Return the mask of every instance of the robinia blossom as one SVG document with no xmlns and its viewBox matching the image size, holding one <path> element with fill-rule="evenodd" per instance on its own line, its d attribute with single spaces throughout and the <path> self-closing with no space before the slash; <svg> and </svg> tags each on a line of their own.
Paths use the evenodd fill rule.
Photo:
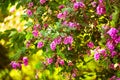
<svg viewBox="0 0 120 80">
<path fill-rule="evenodd" d="M 48 64 L 52 64 L 53 63 L 53 59 L 51 58 L 47 58 L 47 62 Z"/>
<path fill-rule="evenodd" d="M 23 57 L 23 62 L 26 67 L 28 64 L 28 58 L 27 57 Z"/>
<path fill-rule="evenodd" d="M 33 14 L 31 10 L 30 11 L 28 8 L 27 13 L 28 16 L 32 16 L 32 14 Z"/>
<path fill-rule="evenodd" d="M 50 45 L 51 50 L 54 51 L 55 51 L 56 47 L 56 45 L 57 45 L 55 41 L 53 41 Z"/>
<path fill-rule="evenodd" d="M 116 28 L 112 28 L 106 33 L 109 34 L 112 39 L 115 39 L 117 36 L 118 31 L 119 32 Z"/>
<path fill-rule="evenodd" d="M 94 59 L 97 60 L 99 60 L 100 56 L 100 55 L 97 51 L 94 55 Z"/>
<path fill-rule="evenodd" d="M 43 4 L 47 1 L 45 0 L 40 0 L 40 3 Z"/>
<path fill-rule="evenodd" d="M 38 48 L 42 48 L 44 45 L 44 43 L 42 42 L 38 42 L 37 47 Z"/>
<path fill-rule="evenodd" d="M 69 37 L 65 37 L 63 43 L 66 44 L 72 44 L 73 40 L 73 37 L 71 36 L 67 36 Z"/>
<path fill-rule="evenodd" d="M 94 46 L 93 42 L 88 42 L 87 46 L 90 48 L 93 48 Z"/>
<path fill-rule="evenodd" d="M 64 60 L 60 60 L 59 63 L 59 64 L 63 66 L 64 64 Z"/>
<path fill-rule="evenodd" d="M 105 14 L 106 13 L 106 9 L 104 5 L 103 4 L 99 4 L 96 9 L 97 14 L 100 15 Z"/>
</svg>

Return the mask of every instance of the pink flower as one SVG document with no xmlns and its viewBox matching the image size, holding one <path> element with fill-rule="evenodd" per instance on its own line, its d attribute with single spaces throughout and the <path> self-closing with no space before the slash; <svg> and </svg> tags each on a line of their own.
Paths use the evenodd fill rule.
<svg viewBox="0 0 120 80">
<path fill-rule="evenodd" d="M 116 80 L 117 77 L 115 75 L 111 77 L 110 80 Z"/>
<path fill-rule="evenodd" d="M 35 30 L 33 31 L 32 32 L 32 33 L 34 37 L 38 37 L 38 32 L 39 31 Z"/>
<path fill-rule="evenodd" d="M 30 8 L 33 6 L 33 2 L 30 2 L 28 5 L 29 9 Z"/>
<path fill-rule="evenodd" d="M 32 11 L 28 9 L 27 12 L 28 16 L 32 16 Z"/>
<path fill-rule="evenodd" d="M 101 49 L 100 52 L 100 53 L 104 58 L 107 57 L 107 54 L 105 49 Z"/>
<path fill-rule="evenodd" d="M 44 43 L 42 42 L 38 42 L 37 47 L 38 48 L 42 48 L 44 45 Z"/>
<path fill-rule="evenodd" d="M 66 44 L 72 44 L 73 40 L 73 37 L 71 36 L 67 36 L 69 37 L 65 37 L 63 43 Z"/>
<path fill-rule="evenodd" d="M 74 73 L 72 73 L 72 77 L 74 77 L 75 79 L 76 75 L 75 73 Z"/>
<path fill-rule="evenodd" d="M 60 60 L 59 63 L 59 64 L 63 66 L 64 64 L 64 60 Z"/>
<path fill-rule="evenodd" d="M 63 13 L 64 18 L 68 15 L 68 11 L 66 9 Z"/>
<path fill-rule="evenodd" d="M 49 25 L 48 24 L 44 24 L 44 28 L 46 29 Z"/>
<path fill-rule="evenodd" d="M 117 35 L 118 31 L 119 32 L 116 28 L 112 28 L 106 33 L 109 34 L 112 39 L 116 39 Z"/>
<path fill-rule="evenodd" d="M 101 15 L 106 13 L 106 9 L 104 5 L 103 4 L 99 4 L 96 9 L 98 15 Z"/>
<path fill-rule="evenodd" d="M 57 18 L 62 19 L 63 17 L 63 13 L 59 13 L 57 16 Z"/>
<path fill-rule="evenodd" d="M 13 61 L 9 64 L 11 65 L 13 69 L 16 69 L 21 67 L 21 64 L 16 62 L 17 61 Z"/>
<path fill-rule="evenodd" d="M 80 8 L 84 8 L 85 6 L 86 5 L 82 2 L 79 2 L 79 6 Z"/>
<path fill-rule="evenodd" d="M 56 47 L 56 44 L 54 40 L 50 45 L 51 50 L 54 51 L 55 51 Z"/>
<path fill-rule="evenodd" d="M 91 5 L 94 7 L 96 7 L 96 3 L 97 4 L 94 0 L 92 3 L 91 1 Z"/>
<path fill-rule="evenodd" d="M 65 19 L 68 14 L 68 11 L 64 11 L 63 13 L 59 13 L 57 16 L 57 18 L 61 19 Z"/>
<path fill-rule="evenodd" d="M 71 22 L 69 22 L 68 26 L 71 28 L 73 28 L 77 25 L 75 23 Z"/>
<path fill-rule="evenodd" d="M 74 3 L 73 8 L 75 9 L 79 9 L 79 2 L 75 2 L 77 3 Z"/>
<path fill-rule="evenodd" d="M 113 42 L 109 40 L 108 40 L 106 44 L 107 48 L 112 52 L 115 48 L 115 46 Z"/>
<path fill-rule="evenodd" d="M 26 44 L 26 48 L 29 48 L 30 44 L 31 44 L 29 40 Z"/>
<path fill-rule="evenodd" d="M 33 28 L 34 30 L 38 30 L 42 28 L 41 27 L 40 24 L 35 24 Z"/>
<path fill-rule="evenodd" d="M 116 45 L 117 44 L 120 43 L 120 36 L 118 36 L 115 40 Z"/>
<path fill-rule="evenodd" d="M 40 3 L 43 4 L 47 1 L 45 0 L 40 0 Z"/>
<path fill-rule="evenodd" d="M 90 48 L 93 48 L 94 46 L 93 42 L 90 42 L 86 45 Z"/>
<path fill-rule="evenodd" d="M 94 55 L 94 59 L 97 61 L 98 59 L 99 61 L 100 55 L 97 51 Z"/>
<path fill-rule="evenodd" d="M 51 58 L 47 58 L 47 62 L 48 64 L 52 64 L 53 63 L 53 59 Z"/>
<path fill-rule="evenodd" d="M 26 67 L 28 64 L 28 58 L 27 57 L 23 57 L 23 62 Z"/>
<path fill-rule="evenodd" d="M 99 3 L 103 3 L 103 0 L 99 0 Z"/>
<path fill-rule="evenodd" d="M 55 37 L 54 41 L 56 44 L 60 44 L 62 40 L 62 38 L 60 37 L 56 38 Z"/>
<path fill-rule="evenodd" d="M 68 26 L 68 22 L 67 21 L 63 21 L 62 25 L 64 26 Z"/>
<path fill-rule="evenodd" d="M 64 5 L 60 5 L 59 8 L 59 9 L 63 9 L 65 6 Z"/>
<path fill-rule="evenodd" d="M 112 51 L 111 54 L 112 59 L 117 53 L 116 51 Z"/>
</svg>

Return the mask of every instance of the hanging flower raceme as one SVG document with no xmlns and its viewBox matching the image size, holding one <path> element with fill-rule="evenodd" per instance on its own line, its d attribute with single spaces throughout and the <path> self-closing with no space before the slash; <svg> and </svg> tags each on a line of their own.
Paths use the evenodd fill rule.
<svg viewBox="0 0 120 80">
<path fill-rule="evenodd" d="M 32 33 L 34 37 L 38 37 L 39 33 L 38 30 L 33 30 Z"/>
<path fill-rule="evenodd" d="M 104 3 L 99 3 L 99 4 L 96 9 L 96 13 L 99 15 L 105 14 L 106 13 L 106 9 L 104 5 L 102 4 Z"/>
<path fill-rule="evenodd" d="M 42 48 L 44 45 L 44 43 L 42 42 L 38 42 L 37 47 L 38 48 Z"/>
<path fill-rule="evenodd" d="M 71 36 L 67 36 L 66 38 L 65 36 L 63 43 L 66 44 L 72 44 L 73 40 L 73 37 Z"/>
<path fill-rule="evenodd" d="M 28 5 L 29 8 L 33 7 L 33 2 L 30 2 Z"/>
<path fill-rule="evenodd" d="M 119 31 L 115 28 L 111 28 L 107 33 L 108 35 L 109 33 L 109 35 L 112 39 L 116 39 L 118 35 L 117 34 Z"/>
<path fill-rule="evenodd" d="M 80 8 L 84 8 L 85 6 L 86 5 L 82 2 L 75 2 L 73 6 L 74 9 L 77 10 Z"/>
<path fill-rule="evenodd" d="M 51 50 L 54 51 L 55 51 L 56 47 L 56 45 L 57 45 L 55 41 L 53 41 L 50 45 Z"/>
<path fill-rule="evenodd" d="M 11 65 L 13 69 L 21 68 L 21 64 L 15 61 L 13 61 L 9 64 Z"/>
<path fill-rule="evenodd" d="M 94 46 L 93 42 L 88 42 L 87 46 L 90 48 L 93 48 Z"/>
<path fill-rule="evenodd" d="M 27 57 L 23 57 L 22 61 L 23 59 L 23 63 L 26 67 L 28 64 L 28 58 Z"/>
<path fill-rule="evenodd" d="M 47 58 L 47 62 L 48 64 L 52 64 L 53 63 L 53 59 L 51 58 Z"/>
<path fill-rule="evenodd" d="M 32 12 L 29 8 L 27 11 L 27 15 L 30 16 L 32 16 L 33 13 Z"/>
<path fill-rule="evenodd" d="M 40 0 L 40 4 L 44 5 L 42 4 L 46 3 L 46 0 Z"/>
</svg>

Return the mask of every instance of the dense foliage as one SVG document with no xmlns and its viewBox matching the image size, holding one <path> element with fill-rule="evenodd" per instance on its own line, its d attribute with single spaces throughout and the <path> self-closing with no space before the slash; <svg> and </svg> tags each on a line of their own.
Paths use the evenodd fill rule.
<svg viewBox="0 0 120 80">
<path fill-rule="evenodd" d="M 73 79 L 79 80 L 83 79 L 85 80 L 87 76 L 91 77 L 95 76 L 96 77 L 92 78 L 97 80 L 100 79 L 104 80 L 111 79 L 109 80 L 119 79 L 120 75 L 119 76 L 120 70 L 120 55 L 119 51 L 120 45 L 120 18 L 119 20 L 120 14 L 120 1 L 118 0 L 63 0 L 20 0 L 17 5 L 17 7 L 23 6 L 24 10 L 24 14 L 22 15 L 21 16 L 21 22 L 25 20 L 26 20 L 25 29 L 21 31 L 18 31 L 14 29 L 10 30 L 8 30 L 0 35 L 2 39 L 8 37 L 9 37 L 10 43 L 9 42 L 10 49 L 15 49 L 13 53 L 16 53 L 12 59 L 11 66 L 15 69 L 20 69 L 22 68 L 21 64 L 25 64 L 23 65 L 27 66 L 29 65 L 29 58 L 33 55 L 40 50 L 43 50 L 43 53 L 41 54 L 44 58 L 39 61 L 36 65 L 36 70 L 37 70 L 36 74 L 40 72 L 44 72 L 45 70 L 49 70 L 51 75 L 55 73 L 55 70 L 60 68 L 58 74 L 63 77 L 62 80 L 66 79 L 66 78 L 70 80 Z M 41 77 L 37 76 L 36 78 L 38 79 L 42 79 L 46 80 L 50 79 L 54 79 L 47 76 L 48 75 L 44 75 Z M 95 67 L 93 66 L 97 66 L 97 68 Z"/>
</svg>

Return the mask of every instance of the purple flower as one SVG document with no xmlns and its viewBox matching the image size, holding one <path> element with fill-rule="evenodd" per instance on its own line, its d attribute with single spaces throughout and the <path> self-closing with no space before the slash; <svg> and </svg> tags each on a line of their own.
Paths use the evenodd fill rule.
<svg viewBox="0 0 120 80">
<path fill-rule="evenodd" d="M 109 34 L 112 39 L 116 39 L 117 35 L 118 31 L 119 32 L 116 28 L 112 28 L 106 33 Z"/>
<path fill-rule="evenodd" d="M 17 69 L 18 66 L 20 69 L 21 65 L 22 64 L 15 62 L 17 61 L 13 61 L 9 64 L 11 65 L 13 69 Z"/>
<path fill-rule="evenodd" d="M 115 48 L 114 44 L 113 43 L 113 42 L 108 40 L 106 44 L 107 48 L 111 51 L 113 51 Z"/>
<path fill-rule="evenodd" d="M 28 5 L 29 9 L 30 8 L 33 6 L 33 2 L 30 2 Z"/>
<path fill-rule="evenodd" d="M 94 0 L 92 3 L 91 1 L 91 5 L 94 7 L 96 7 L 96 3 L 97 4 Z"/>
<path fill-rule="evenodd" d="M 72 77 L 76 77 L 76 74 L 74 73 L 72 73 Z"/>
<path fill-rule="evenodd" d="M 63 12 L 64 18 L 68 15 L 68 11 L 66 10 Z"/>
<path fill-rule="evenodd" d="M 116 76 L 115 75 L 111 77 L 110 80 L 116 80 Z"/>
<path fill-rule="evenodd" d="M 75 4 L 74 2 L 73 8 L 76 10 L 80 8 L 84 8 L 85 6 L 86 5 L 82 2 L 76 2 Z"/>
<path fill-rule="evenodd" d="M 57 16 L 57 18 L 62 19 L 63 17 L 63 13 L 59 13 Z"/>
<path fill-rule="evenodd" d="M 99 3 L 103 3 L 103 0 L 99 0 Z"/>
<path fill-rule="evenodd" d="M 101 49 L 100 52 L 100 53 L 104 58 L 107 57 L 106 50 L 105 49 Z"/>
<path fill-rule="evenodd" d="M 47 1 L 45 0 L 40 0 L 40 3 L 43 4 Z"/>
<path fill-rule="evenodd" d="M 68 25 L 70 28 L 73 28 L 77 25 L 75 23 L 71 22 L 69 22 Z"/>
<path fill-rule="evenodd" d="M 62 25 L 64 26 L 68 26 L 68 22 L 67 21 L 63 21 Z"/>
<path fill-rule="evenodd" d="M 52 64 L 53 63 L 53 59 L 51 58 L 47 58 L 47 62 L 48 64 Z"/>
<path fill-rule="evenodd" d="M 27 57 L 23 57 L 23 62 L 26 67 L 28 64 L 28 58 Z"/>
<path fill-rule="evenodd" d="M 71 36 L 67 36 L 69 37 L 65 37 L 63 43 L 66 44 L 72 44 L 73 40 L 73 37 Z"/>
<path fill-rule="evenodd" d="M 64 11 L 63 13 L 59 13 L 57 16 L 57 18 L 61 19 L 65 19 L 68 14 L 68 11 Z"/>
<path fill-rule="evenodd" d="M 55 51 L 56 47 L 56 44 L 54 40 L 50 45 L 51 50 L 54 51 Z"/>
<path fill-rule="evenodd" d="M 63 38 L 59 37 L 55 39 L 54 38 L 54 42 L 57 44 L 60 44 L 62 40 L 62 39 Z"/>
<path fill-rule="evenodd" d="M 111 54 L 112 59 L 117 53 L 116 51 L 112 51 Z"/>
<path fill-rule="evenodd" d="M 79 2 L 75 2 L 77 3 L 74 3 L 73 8 L 75 9 L 79 9 Z"/>
<path fill-rule="evenodd" d="M 65 6 L 64 5 L 60 5 L 59 8 L 59 9 L 63 9 Z"/>
<path fill-rule="evenodd" d="M 59 63 L 59 64 L 63 66 L 64 64 L 64 60 L 60 60 Z"/>
<path fill-rule="evenodd" d="M 41 27 L 40 24 L 35 24 L 33 28 L 34 30 L 38 30 L 42 28 Z"/>
<path fill-rule="evenodd" d="M 44 43 L 42 42 L 38 42 L 37 47 L 38 48 L 42 48 L 44 45 Z"/>
<path fill-rule="evenodd" d="M 35 30 L 33 31 L 32 32 L 32 33 L 34 37 L 38 37 L 38 32 L 39 31 Z"/>
<path fill-rule="evenodd" d="M 85 6 L 86 5 L 82 2 L 79 2 L 79 6 L 80 8 L 84 8 Z"/>
<path fill-rule="evenodd" d="M 97 51 L 94 55 L 94 59 L 97 61 L 98 59 L 99 61 L 100 55 Z"/>
<path fill-rule="evenodd" d="M 90 48 L 93 48 L 94 46 L 93 42 L 88 42 L 87 46 Z"/>
<path fill-rule="evenodd" d="M 104 5 L 100 4 L 99 4 L 96 9 L 98 15 L 101 15 L 106 13 L 106 9 Z"/>
<path fill-rule="evenodd" d="M 28 16 L 32 16 L 32 11 L 28 9 L 27 12 Z"/>
<path fill-rule="evenodd" d="M 29 48 L 30 44 L 31 44 L 29 40 L 26 44 L 26 48 Z"/>
<path fill-rule="evenodd" d="M 114 40 L 116 44 L 120 43 L 120 36 L 119 36 Z"/>
</svg>

